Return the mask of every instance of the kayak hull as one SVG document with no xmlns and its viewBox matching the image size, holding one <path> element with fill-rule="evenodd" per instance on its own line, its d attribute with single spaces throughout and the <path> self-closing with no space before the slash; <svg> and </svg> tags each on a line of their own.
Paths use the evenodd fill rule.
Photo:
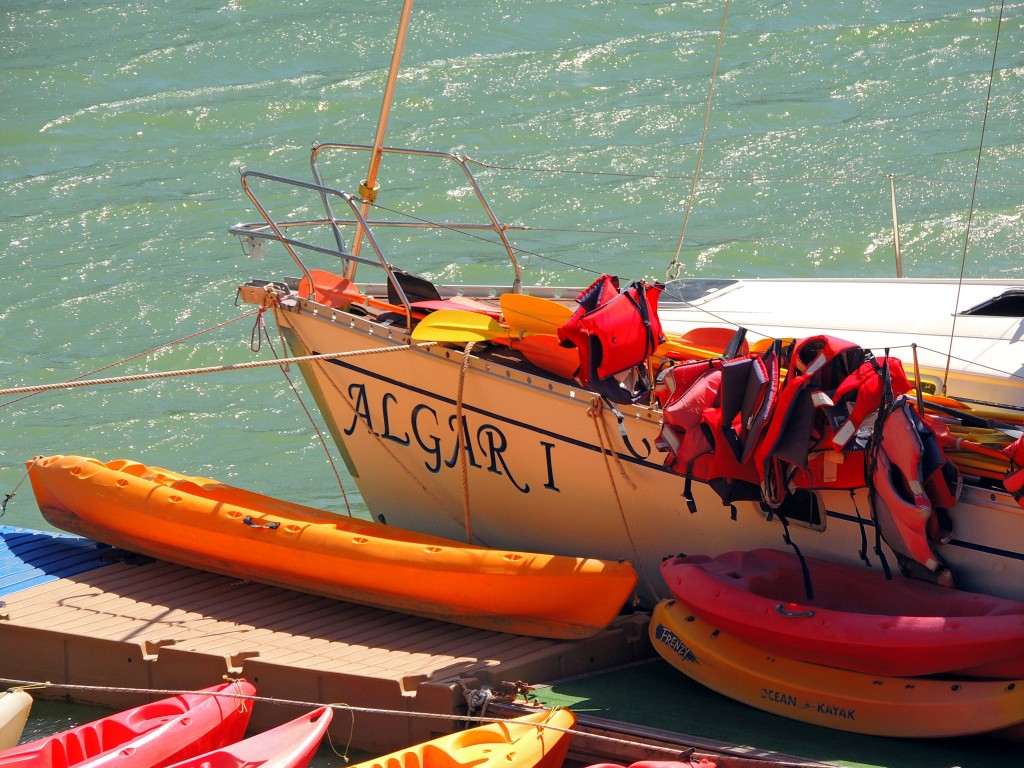
<svg viewBox="0 0 1024 768">
<path fill-rule="evenodd" d="M 0 693 L 0 749 L 8 749 L 17 745 L 21 737 L 29 716 L 33 701 L 31 695 L 21 689 L 16 688 Z"/>
<path fill-rule="evenodd" d="M 175 764 L 170 768 L 249 768 L 253 766 L 263 766 L 267 768 L 306 768 L 313 758 L 331 722 L 333 711 L 330 707 L 322 707 L 286 723 L 238 742 Z"/>
<path fill-rule="evenodd" d="M 889 580 L 881 570 L 854 566 L 805 557 L 813 596 L 808 599 L 799 558 L 791 552 L 764 549 L 726 553 L 713 558 L 698 556 L 668 558 L 662 565 L 662 575 L 672 594 L 703 619 L 746 642 L 790 658 L 872 674 L 908 677 L 941 674 L 999 679 L 1024 678 L 1024 602 L 948 588 L 894 574 Z"/>
<path fill-rule="evenodd" d="M 400 765 L 409 768 L 449 768 L 453 766 L 472 766 L 476 768 L 561 768 L 569 749 L 575 717 L 569 710 L 557 709 L 540 711 L 510 720 L 489 723 L 450 734 L 349 767 L 352 768 L 395 768 Z"/>
<path fill-rule="evenodd" d="M 790 659 L 761 650 L 742 641 L 697 617 L 683 602 L 666 599 L 655 608 L 648 632 L 655 648 L 668 663 L 697 682 L 732 699 L 773 714 L 829 728 L 869 735 L 909 738 L 936 738 L 981 734 L 1018 726 L 1024 722 L 1024 681 L 954 680 L 923 678 L 912 679 L 870 675 Z"/>
<path fill-rule="evenodd" d="M 588 637 L 608 626 L 635 589 L 636 575 L 631 563 L 489 549 L 286 502 L 202 478 L 124 460 L 105 463 L 79 456 L 53 456 L 30 461 L 29 474 L 41 513 L 53 526 L 131 551 L 207 571 L 324 596 L 490 630 L 563 639 Z"/>
<path fill-rule="evenodd" d="M 0 752 L 0 766 L 16 766 L 20 768 L 98 768 L 115 765 L 119 768 L 164 768 L 174 763 L 237 741 L 243 737 L 251 714 L 251 702 L 236 697 L 253 697 L 256 689 L 245 680 L 239 680 L 141 705 L 77 727 Z"/>
</svg>

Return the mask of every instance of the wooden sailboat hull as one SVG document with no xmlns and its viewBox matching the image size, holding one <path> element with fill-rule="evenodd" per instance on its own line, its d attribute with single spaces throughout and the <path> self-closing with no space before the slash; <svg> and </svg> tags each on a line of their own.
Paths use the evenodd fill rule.
<svg viewBox="0 0 1024 768">
<path fill-rule="evenodd" d="M 871 735 L 910 738 L 930 738 L 972 735 L 1006 729 L 1024 722 L 1024 681 L 952 680 L 925 678 L 899 678 L 863 674 L 786 658 L 754 647 L 700 619 L 683 602 L 667 600 L 657 605 L 648 630 L 656 651 L 675 668 L 705 686 L 735 700 L 784 717 L 835 729 Z"/>
<path fill-rule="evenodd" d="M 697 512 L 691 515 L 682 497 L 685 480 L 664 466 L 665 455 L 654 447 L 662 426 L 660 411 L 643 403 L 618 407 L 623 422 L 593 394 L 573 383 L 518 367 L 505 347 L 477 345 L 464 368 L 462 350 L 448 347 L 408 348 L 409 340 L 400 330 L 290 295 L 271 306 L 294 355 L 330 350 L 353 355 L 300 365 L 369 509 L 396 526 L 450 538 L 464 537 L 464 502 L 469 501 L 474 539 L 486 546 L 631 561 L 639 572 L 638 596 L 648 608 L 670 594 L 659 573 L 663 557 L 685 550 L 715 555 L 732 550 L 782 546 L 783 527 L 757 504 L 741 502 L 735 520 L 709 485 L 693 483 Z M 967 484 L 950 515 L 955 535 L 940 550 L 963 588 L 1024 600 L 1024 512 L 1009 494 Z M 868 494 L 863 490 L 815 492 L 816 512 L 806 519 L 790 514 L 791 534 L 805 553 L 829 560 L 857 564 L 864 534 L 873 537 Z M 465 483 L 457 450 L 456 414 L 461 390 L 461 415 L 471 439 Z M 675 307 L 670 300 L 661 314 L 674 318 Z M 368 350 L 397 350 L 386 354 L 364 354 Z"/>
<path fill-rule="evenodd" d="M 244 679 L 142 705 L 0 752 L 0 764 L 29 768 L 87 768 L 116 765 L 120 768 L 161 768 L 240 740 L 245 734 L 253 704 L 230 696 L 252 697 L 255 688 Z"/>
<path fill-rule="evenodd" d="M 634 590 L 637 576 L 630 563 L 491 549 L 297 505 L 198 477 L 191 477 L 129 461 L 102 462 L 77 456 L 53 456 L 29 462 L 29 474 L 40 510 L 51 525 L 115 546 L 198 569 L 378 607 L 491 630 L 562 639 L 589 637 L 604 628 L 617 615 Z"/>
<path fill-rule="evenodd" d="M 801 564 L 793 552 L 758 550 L 750 552 L 731 552 L 712 558 L 701 556 L 669 558 L 663 563 L 662 573 L 673 595 L 703 619 L 751 645 L 792 658 L 871 674 L 906 677 L 941 674 L 1004 679 L 1024 678 L 1024 603 L 939 586 L 895 574 L 889 580 L 880 569 L 851 566 L 810 558 L 806 560 L 813 598 L 807 598 Z"/>
</svg>

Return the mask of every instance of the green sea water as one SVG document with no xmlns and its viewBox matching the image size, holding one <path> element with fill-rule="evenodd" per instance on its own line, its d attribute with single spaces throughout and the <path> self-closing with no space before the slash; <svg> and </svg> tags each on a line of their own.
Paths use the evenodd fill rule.
<svg viewBox="0 0 1024 768">
<path fill-rule="evenodd" d="M 512 237 L 532 253 L 526 283 L 587 285 L 598 272 L 661 279 L 677 251 L 686 276 L 889 276 L 894 274 L 891 189 L 897 193 L 904 271 L 911 276 L 1021 277 L 1024 200 L 1024 3 L 885 2 L 689 1 L 422 0 L 415 5 L 386 143 L 460 152 L 490 166 L 480 176 L 502 220 L 536 228 Z M 271 355 L 267 345 L 253 354 L 251 306 L 235 304 L 235 288 L 250 278 L 292 273 L 283 255 L 251 263 L 226 227 L 257 218 L 238 181 L 241 167 L 308 178 L 308 149 L 313 141 L 372 143 L 401 5 L 398 0 L 356 2 L 3 0 L 0 13 L 0 382 L 7 387 L 57 382 L 87 374 L 117 376 L 242 362 Z M 0 398 L 0 494 L 15 493 L 1 522 L 46 530 L 25 479 L 24 462 L 36 455 L 67 453 L 138 460 L 323 508 L 366 512 L 339 462 L 344 494 L 307 415 L 282 374 L 270 368 Z M 508 282 L 501 261 L 468 253 L 425 252 L 402 266 L 442 282 Z M 459 190 L 430 188 L 435 199 L 458 197 Z M 332 181 L 353 192 L 362 175 Z"/>
</svg>

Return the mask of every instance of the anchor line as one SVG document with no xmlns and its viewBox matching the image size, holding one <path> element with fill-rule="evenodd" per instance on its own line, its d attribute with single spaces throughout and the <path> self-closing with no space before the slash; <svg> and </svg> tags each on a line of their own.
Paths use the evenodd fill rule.
<svg viewBox="0 0 1024 768">
<path fill-rule="evenodd" d="M 683 266 L 679 261 L 683 246 L 687 225 L 696 193 L 704 150 L 706 144 L 714 91 L 725 33 L 726 24 L 728 16 L 729 1 L 725 0 L 721 28 L 719 34 L 715 61 L 709 89 L 701 141 L 698 151 L 690 192 L 688 197 L 680 234 L 674 256 L 666 269 L 666 277 L 670 279 L 678 278 Z"/>
<path fill-rule="evenodd" d="M 281 364 L 280 371 L 292 393 L 307 419 L 322 448 L 328 462 L 335 476 L 337 485 L 341 493 L 346 511 L 349 517 L 353 516 L 352 509 L 345 486 L 333 457 L 321 430 L 293 380 L 286 364 Z M 266 307 L 261 307 L 258 311 L 256 320 L 252 330 L 250 347 L 253 352 L 259 352 L 264 338 L 275 359 L 280 359 L 265 321 Z M 279 324 L 278 330 L 284 346 L 283 336 Z"/>
</svg>

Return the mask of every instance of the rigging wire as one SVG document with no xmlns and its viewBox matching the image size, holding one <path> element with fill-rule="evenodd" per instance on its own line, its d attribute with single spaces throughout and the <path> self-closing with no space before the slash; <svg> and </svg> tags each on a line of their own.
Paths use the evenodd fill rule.
<svg viewBox="0 0 1024 768">
<path fill-rule="evenodd" d="M 728 14 L 729 0 L 725 1 L 722 22 L 719 35 L 715 61 L 709 90 L 701 141 L 699 147 L 696 165 L 684 215 L 682 226 L 676 250 L 672 260 L 666 269 L 666 278 L 671 279 L 678 278 L 683 265 L 678 261 L 682 250 L 688 220 L 692 209 L 698 181 L 703 154 L 706 142 L 714 91 L 725 32 L 726 23 Z"/>
<path fill-rule="evenodd" d="M 964 238 L 962 258 L 958 282 L 945 369 L 942 380 L 942 395 L 946 394 L 954 340 L 964 278 L 974 212 L 988 116 L 991 102 L 1001 28 L 1006 0 L 1002 0 L 998 17 L 983 115 L 973 184 Z"/>
</svg>

